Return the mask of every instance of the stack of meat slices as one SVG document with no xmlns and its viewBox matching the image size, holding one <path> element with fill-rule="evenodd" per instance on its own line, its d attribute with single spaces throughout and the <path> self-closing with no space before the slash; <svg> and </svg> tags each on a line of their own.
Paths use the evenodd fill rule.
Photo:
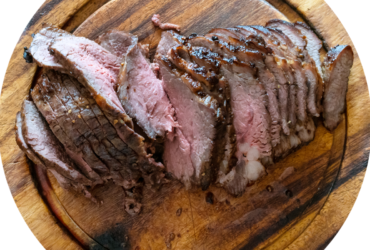
<svg viewBox="0 0 370 250">
<path fill-rule="evenodd" d="M 322 66 L 320 58 L 322 43 L 311 29 L 303 23 L 292 24 L 281 20 L 270 20 L 266 26 L 240 26 L 232 28 L 216 28 L 203 36 L 193 35 L 186 37 L 172 31 L 163 31 L 153 63 L 148 60 L 148 45 L 140 44 L 136 36 L 121 31 L 111 31 L 102 35 L 94 42 L 82 37 L 77 37 L 48 24 L 35 36 L 30 48 L 25 54 L 27 61 L 31 58 L 44 70 L 31 94 L 33 102 L 25 101 L 17 118 L 16 134 L 18 144 L 33 162 L 50 170 L 64 188 L 71 188 L 94 200 L 90 192 L 94 186 L 112 180 L 115 184 L 123 187 L 126 195 L 124 204 L 127 212 L 133 215 L 141 211 L 142 188 L 158 189 L 163 184 L 174 178 L 179 180 L 188 188 L 199 186 L 205 191 L 211 184 L 223 187 L 232 195 L 241 195 L 249 184 L 253 183 L 263 176 L 268 165 L 296 150 L 300 146 L 313 140 L 316 128 L 314 118 L 323 114 L 325 126 L 331 130 L 336 128 L 344 111 L 348 79 L 353 62 L 353 53 L 350 46 L 338 46 L 331 50 Z M 165 27 L 180 27 L 173 25 L 161 25 Z"/>
</svg>

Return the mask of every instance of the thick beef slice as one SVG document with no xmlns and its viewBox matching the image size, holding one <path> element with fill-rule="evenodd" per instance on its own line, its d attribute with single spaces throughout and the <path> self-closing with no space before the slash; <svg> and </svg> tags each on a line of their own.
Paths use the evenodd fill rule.
<svg viewBox="0 0 370 250">
<path fill-rule="evenodd" d="M 235 128 L 237 144 L 237 151 L 236 155 L 238 159 L 237 165 L 234 170 L 220 180 L 221 183 L 226 185 L 231 193 L 238 195 L 244 192 L 246 186 L 249 182 L 257 180 L 263 173 L 264 168 L 260 162 L 262 158 L 271 156 L 271 140 L 269 132 L 270 124 L 270 118 L 264 104 L 266 98 L 264 89 L 255 78 L 256 71 L 251 67 L 243 64 L 233 63 L 234 64 L 221 66 L 221 72 L 229 83 L 231 95 L 231 104 L 234 118 L 233 123 Z M 234 175 L 234 172 L 240 177 L 229 179 Z"/>
<path fill-rule="evenodd" d="M 171 48 L 167 56 L 173 65 L 182 71 L 188 73 L 191 77 L 189 80 L 184 82 L 192 92 L 202 98 L 205 96 L 211 97 L 217 104 L 217 123 L 214 125 L 216 129 L 216 136 L 214 139 L 214 145 L 212 153 L 211 170 L 216 175 L 220 168 L 224 168 L 228 169 L 232 161 L 227 154 L 232 152 L 235 143 L 230 142 L 235 138 L 232 127 L 232 114 L 230 104 L 228 100 L 229 88 L 227 81 L 220 81 L 219 76 L 214 71 L 205 69 L 207 68 L 203 66 L 202 59 L 198 56 L 201 54 L 211 60 L 215 60 L 205 53 L 204 55 L 202 51 L 197 51 L 197 48 L 189 48 L 186 46 L 183 45 Z M 228 163 L 223 163 L 226 159 L 228 159 Z"/>
<path fill-rule="evenodd" d="M 258 77 L 260 81 L 263 85 L 267 93 L 268 99 L 266 103 L 272 120 L 270 132 L 271 136 L 271 142 L 273 146 L 277 145 L 280 140 L 280 132 L 281 128 L 280 124 L 281 120 L 278 103 L 277 96 L 277 87 L 275 82 L 275 78 L 271 72 L 267 69 L 264 63 L 262 54 L 258 52 L 242 49 L 234 51 L 230 50 L 227 44 L 223 43 L 215 42 L 210 39 L 202 37 L 196 37 L 188 40 L 189 44 L 195 47 L 205 47 L 213 52 L 218 53 L 221 57 L 230 61 L 238 60 L 240 62 L 244 62 L 258 69 Z"/>
<path fill-rule="evenodd" d="M 72 161 L 65 152 L 62 145 L 60 143 L 50 130 L 47 124 L 43 119 L 36 106 L 30 101 L 25 100 L 23 103 L 21 112 L 22 116 L 22 134 L 24 135 L 24 139 L 27 144 L 35 153 L 39 159 L 41 159 L 45 166 L 54 169 L 66 178 L 75 181 L 84 185 L 90 185 L 93 183 L 79 172 Z"/>
<path fill-rule="evenodd" d="M 351 68 L 353 64 L 353 51 L 351 46 L 339 45 L 330 50 L 328 54 L 323 63 L 323 68 L 325 87 L 324 99 L 323 103 L 324 109 L 323 115 L 324 119 L 324 124 L 328 129 L 332 131 L 337 127 L 341 120 L 341 115 L 345 110 L 346 97 L 346 93 L 348 88 L 348 81 L 350 73 Z"/>
<path fill-rule="evenodd" d="M 279 108 L 281 119 L 281 124 L 283 132 L 288 135 L 290 134 L 290 130 L 288 124 L 288 113 L 287 109 L 288 97 L 288 81 L 283 70 L 283 66 L 276 57 L 275 52 L 268 43 L 267 37 L 261 32 L 259 32 L 247 26 L 238 26 L 238 28 L 228 29 L 229 33 L 231 32 L 236 34 L 233 36 L 239 35 L 239 41 L 244 42 L 240 45 L 250 49 L 259 51 L 265 54 L 265 58 L 264 61 L 267 67 L 273 74 L 275 78 L 277 87 L 278 98 Z M 255 42 L 253 43 L 249 38 L 254 37 Z M 232 45 L 236 41 L 231 41 L 230 41 Z M 245 35 L 247 31 L 247 35 Z"/>
<path fill-rule="evenodd" d="M 21 112 L 18 112 L 16 116 L 15 130 L 16 136 L 16 140 L 17 144 L 21 149 L 28 157 L 33 163 L 37 165 L 43 166 L 45 167 L 43 162 L 27 144 L 24 138 L 22 130 L 22 117 Z"/>
<path fill-rule="evenodd" d="M 97 43 L 114 55 L 122 61 L 131 47 L 136 45 L 138 41 L 138 37 L 135 35 L 122 31 L 115 30 L 111 30 L 99 36 L 96 40 Z"/>
<path fill-rule="evenodd" d="M 187 142 L 190 146 L 190 153 L 191 165 L 193 166 L 194 176 L 183 176 L 183 181 L 192 178 L 196 183 L 200 183 L 203 189 L 208 188 L 211 180 L 211 160 L 214 144 L 213 142 L 216 136 L 217 112 L 217 107 L 215 107 L 211 96 L 206 95 L 202 98 L 193 93 L 186 82 L 193 81 L 191 77 L 186 73 L 182 74 L 174 69 L 171 70 L 171 63 L 164 58 L 156 58 L 160 66 L 160 71 L 163 78 L 164 88 L 175 110 L 177 121 L 180 127 L 181 133 L 177 133 L 177 140 L 181 141 L 176 145 L 186 145 L 181 135 L 182 132 Z M 175 163 L 174 160 L 164 158 L 165 163 Z M 186 169 L 181 172 L 191 174 L 192 171 Z M 176 169 L 176 166 L 169 166 L 168 169 Z M 186 153 L 186 148 L 178 150 Z M 165 158 L 168 154 L 164 154 Z M 186 166 L 190 166 L 189 162 Z"/>
<path fill-rule="evenodd" d="M 155 139 L 157 137 L 164 137 L 166 132 L 172 132 L 175 125 L 173 114 L 174 116 L 174 111 L 163 88 L 163 82 L 156 77 L 150 66 L 150 64 L 145 56 L 146 52 L 145 47 L 142 47 L 139 43 L 130 49 L 123 63 L 123 67 L 119 76 L 117 93 L 122 105 L 130 117 L 134 118 L 137 123 L 151 139 Z"/>
<path fill-rule="evenodd" d="M 33 58 L 40 67 L 46 67 L 58 70 L 63 70 L 63 66 L 58 62 L 54 56 L 50 54 L 49 49 L 50 44 L 52 43 L 53 39 L 58 38 L 56 37 L 70 36 L 70 33 L 60 29 L 50 24 L 45 24 L 42 30 L 34 36 L 33 40 L 30 47 L 28 51 L 29 51 Z"/>
<path fill-rule="evenodd" d="M 72 110 L 70 111 L 64 106 L 55 93 L 53 88 L 51 87 L 49 78 L 45 74 L 45 78 L 36 85 L 33 91 L 33 98 L 37 106 L 49 124 L 53 132 L 61 138 L 61 134 L 57 129 L 61 129 L 64 133 L 66 137 L 59 140 L 65 145 L 68 154 L 77 155 L 82 154 L 82 159 L 89 165 L 87 166 L 83 165 L 83 169 L 91 175 L 95 172 L 104 179 L 108 179 L 110 176 L 109 168 L 99 158 L 94 151 L 93 145 L 91 145 L 88 139 L 81 133 L 79 128 L 81 125 L 79 121 L 71 115 Z"/>
<path fill-rule="evenodd" d="M 18 145 L 21 149 L 28 157 L 33 163 L 39 166 L 49 170 L 54 176 L 57 180 L 61 187 L 67 190 L 71 189 L 84 194 L 85 197 L 90 199 L 94 202 L 98 202 L 96 200 L 87 189 L 85 186 L 72 180 L 67 178 L 59 173 L 53 168 L 48 168 L 44 163 L 36 154 L 27 144 L 23 135 L 22 128 L 22 117 L 21 112 L 18 112 L 16 118 L 16 124 L 15 128 L 16 132 L 16 140 Z"/>
<path fill-rule="evenodd" d="M 45 100 L 42 90 L 41 91 L 39 84 L 37 84 L 31 93 L 33 101 L 48 123 L 50 127 L 54 134 L 63 145 L 67 153 L 74 161 L 85 175 L 89 177 L 89 179 L 94 180 L 94 183 L 101 183 L 102 181 L 98 174 L 92 169 L 97 169 L 106 168 L 104 164 L 99 160 L 93 152 L 89 144 L 85 140 L 81 140 L 77 141 L 77 146 L 74 141 L 67 134 L 68 132 L 63 125 L 59 123 L 59 119 L 55 115 L 55 113 L 47 101 L 47 96 Z M 71 120 L 69 124 L 72 124 Z"/>
<path fill-rule="evenodd" d="M 113 124 L 122 140 L 126 143 L 140 155 L 146 157 L 146 153 L 144 143 L 144 138 L 134 132 L 132 120 L 125 112 L 115 92 L 116 86 L 116 81 L 119 71 L 120 64 L 119 59 L 96 43 L 85 38 L 77 37 L 56 38 L 50 48 L 58 60 L 70 74 L 77 78 L 90 92 L 111 123 Z"/>
</svg>

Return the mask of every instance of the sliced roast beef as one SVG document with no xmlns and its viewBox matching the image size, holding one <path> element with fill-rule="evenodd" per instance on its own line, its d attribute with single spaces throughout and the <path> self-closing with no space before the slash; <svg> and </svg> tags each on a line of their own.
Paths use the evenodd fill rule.
<svg viewBox="0 0 370 250">
<path fill-rule="evenodd" d="M 180 147 L 175 150 L 184 154 L 188 152 L 187 145 L 190 145 L 190 158 L 191 162 L 184 165 L 185 169 L 182 169 L 180 173 L 175 173 L 176 176 L 182 176 L 182 180 L 186 183 L 189 179 L 196 183 L 200 183 L 203 189 L 207 189 L 210 184 L 212 177 L 212 170 L 211 161 L 214 144 L 214 140 L 216 136 L 216 128 L 218 120 L 217 115 L 217 101 L 209 95 L 200 96 L 192 92 L 192 90 L 187 86 L 192 84 L 188 82 L 194 81 L 188 73 L 182 73 L 176 69 L 172 69 L 171 63 L 165 57 L 157 58 L 160 67 L 160 71 L 162 76 L 165 90 L 175 110 L 177 121 L 180 127 L 176 131 L 182 131 L 176 133 L 175 138 L 176 141 L 169 145 L 165 145 L 166 148 L 171 145 Z M 176 163 L 176 160 L 170 158 L 176 156 L 164 153 L 164 162 L 168 164 Z M 167 169 L 178 169 L 179 167 L 167 165 Z M 183 161 L 190 159 L 184 155 Z M 193 176 L 184 175 L 194 173 Z M 165 142 L 170 144 L 170 139 Z M 187 168 L 193 166 L 193 170 Z"/>
<path fill-rule="evenodd" d="M 322 48 L 322 42 L 317 36 L 314 32 L 307 24 L 300 22 L 296 22 L 294 25 L 301 33 L 304 37 L 307 43 L 306 48 L 310 56 L 314 61 L 316 65 L 316 67 L 320 75 L 321 77 L 322 75 L 321 62 L 320 55 L 320 51 Z"/>
<path fill-rule="evenodd" d="M 270 124 L 270 117 L 264 105 L 266 96 L 265 91 L 255 77 L 256 74 L 255 69 L 250 66 L 241 64 L 235 62 L 231 64 L 225 64 L 221 66 L 221 72 L 229 83 L 231 95 L 231 103 L 234 117 L 233 121 L 236 133 L 237 145 L 237 151 L 236 155 L 238 159 L 236 167 L 227 176 L 220 178 L 220 183 L 226 185 L 229 191 L 235 195 L 239 195 L 244 192 L 246 185 L 250 182 L 256 181 L 264 172 L 264 168 L 260 161 L 262 158 L 271 156 L 271 141 L 269 132 Z M 234 174 L 237 175 L 231 179 Z"/>
<path fill-rule="evenodd" d="M 318 77 L 318 72 L 315 63 L 312 59 L 308 53 L 306 49 L 307 42 L 301 32 L 291 23 L 278 19 L 274 19 L 269 21 L 266 26 L 269 27 L 280 29 L 283 33 L 289 37 L 292 42 L 296 47 L 295 51 L 296 55 L 303 61 L 302 67 L 304 71 L 306 79 L 305 84 L 298 84 L 298 90 L 297 92 L 298 98 L 303 97 L 307 102 L 307 108 L 310 113 L 314 116 L 318 117 L 319 115 L 320 107 L 316 106 L 321 102 L 317 99 L 321 99 L 320 90 L 322 91 Z M 298 102 L 298 108 L 302 108 L 302 112 L 304 107 L 300 107 L 300 102 Z"/>
<path fill-rule="evenodd" d="M 320 51 L 322 47 L 322 42 L 313 31 L 309 26 L 304 23 L 300 22 L 296 22 L 295 27 L 300 30 L 307 42 L 307 46 L 306 46 L 308 53 L 313 60 L 315 65 L 314 69 L 316 69 L 318 73 L 318 75 L 317 76 L 313 75 L 313 77 L 317 77 L 318 79 L 318 86 L 316 92 L 316 105 L 318 108 L 318 112 L 321 112 L 322 108 L 321 104 L 322 96 L 324 91 L 323 88 L 324 88 L 323 77 L 322 66 L 320 56 Z"/>
<path fill-rule="evenodd" d="M 116 86 L 116 81 L 119 71 L 120 64 L 119 59 L 96 43 L 85 38 L 79 37 L 64 37 L 55 39 L 50 48 L 52 52 L 58 60 L 68 72 L 79 80 L 90 92 L 110 122 L 113 124 L 122 140 L 126 143 L 141 156 L 146 157 L 146 153 L 144 143 L 144 138 L 142 137 L 133 130 L 133 124 L 131 119 L 125 112 L 115 92 Z"/>
<path fill-rule="evenodd" d="M 166 132 L 172 132 L 175 125 L 173 114 L 174 116 L 174 111 L 163 88 L 163 82 L 157 78 L 150 66 L 150 62 L 146 58 L 147 52 L 146 48 L 138 44 L 129 49 L 121 70 L 118 81 L 118 86 L 117 93 L 122 105 L 130 117 L 134 118 L 137 123 L 151 139 L 156 139 L 156 137 L 164 137 Z"/>
<path fill-rule="evenodd" d="M 263 56 L 260 52 L 252 51 L 245 49 L 240 49 L 236 51 L 232 51 L 226 43 L 215 42 L 210 39 L 202 37 L 195 37 L 187 40 L 189 44 L 194 47 L 203 47 L 207 49 L 220 55 L 221 57 L 230 62 L 237 60 L 238 61 L 247 63 L 252 66 L 257 68 L 258 73 L 258 77 L 260 81 L 263 85 L 267 93 L 268 99 L 266 103 L 272 120 L 270 132 L 271 136 L 271 142 L 273 146 L 277 145 L 280 140 L 280 132 L 281 128 L 280 124 L 281 120 L 277 98 L 276 96 L 277 92 L 277 87 L 275 82 L 275 78 L 273 75 L 266 67 L 263 60 Z"/>
<path fill-rule="evenodd" d="M 208 61 L 208 64 L 214 63 L 213 67 L 219 67 L 220 82 L 228 82 L 229 96 L 232 109 L 232 121 L 236 136 L 235 141 L 237 146 L 237 150 L 236 154 L 237 162 L 234 162 L 233 169 L 226 169 L 221 165 L 217 182 L 228 189 L 231 194 L 238 195 L 243 193 L 248 183 L 255 181 L 265 172 L 261 162 L 271 157 L 271 149 L 270 126 L 271 122 L 269 113 L 266 109 L 265 104 L 267 100 L 266 92 L 264 88 L 257 79 L 257 69 L 251 65 L 223 59 L 215 52 L 221 52 L 214 49 L 210 52 L 209 46 L 197 47 L 193 46 L 192 50 L 195 54 L 202 55 L 202 59 L 198 58 L 199 65 L 202 61 Z M 200 43 L 193 43 L 193 45 L 200 45 Z"/>
<path fill-rule="evenodd" d="M 16 140 L 18 145 L 33 163 L 39 166 L 49 170 L 54 176 L 58 182 L 61 186 L 63 188 L 67 190 L 71 190 L 71 189 L 83 194 L 87 198 L 91 199 L 95 204 L 97 201 L 91 194 L 84 185 L 81 184 L 60 174 L 53 168 L 48 168 L 40 158 L 36 154 L 27 144 L 22 131 L 22 117 L 21 112 L 18 112 L 16 118 L 16 124 L 15 128 L 16 132 Z"/>
<path fill-rule="evenodd" d="M 345 112 L 346 94 L 348 87 L 348 81 L 350 73 L 351 68 L 353 64 L 354 57 L 352 48 L 348 45 L 338 45 L 330 50 L 327 56 L 324 61 L 323 66 L 324 80 L 325 84 L 324 103 L 323 101 L 324 110 L 323 114 L 324 120 L 324 125 L 331 131 L 335 129 L 338 125 L 341 120 L 341 114 Z"/>
<path fill-rule="evenodd" d="M 162 56 L 166 56 L 170 48 L 177 46 L 184 43 L 186 38 L 173 31 L 163 31 L 161 35 L 161 39 L 158 45 L 156 51 L 155 60 L 156 62 L 157 58 L 161 58 Z"/>
<path fill-rule="evenodd" d="M 129 33 L 122 31 L 115 30 L 111 30 L 99 36 L 96 40 L 97 43 L 114 55 L 115 55 L 121 62 L 131 47 L 136 45 L 138 41 L 138 37 L 130 33 Z"/>
<path fill-rule="evenodd" d="M 65 152 L 62 145 L 60 143 L 50 130 L 47 124 L 43 119 L 36 106 L 31 101 L 25 100 L 23 103 L 21 112 L 22 116 L 22 133 L 26 143 L 33 151 L 38 158 L 48 167 L 54 169 L 68 179 L 75 181 L 84 185 L 90 185 L 93 183 L 79 172 L 72 161 Z"/>
<path fill-rule="evenodd" d="M 229 87 L 227 81 L 220 81 L 219 77 L 214 71 L 205 69 L 208 67 L 203 66 L 202 61 L 206 61 L 199 58 L 198 55 L 203 54 L 203 52 L 183 45 L 171 48 L 167 56 L 173 65 L 179 69 L 189 74 L 192 78 L 184 82 L 193 93 L 196 94 L 202 98 L 206 95 L 212 97 L 217 103 L 217 113 L 218 121 L 215 126 L 216 130 L 216 136 L 214 139 L 214 145 L 212 153 L 211 170 L 216 174 L 220 168 L 228 169 L 232 166 L 233 162 L 231 158 L 231 153 L 234 152 L 235 144 L 235 134 L 232 122 L 232 113 L 229 98 Z M 203 55 L 212 60 L 209 55 Z M 200 63 L 198 66 L 197 62 Z"/>
<path fill-rule="evenodd" d="M 98 158 L 89 142 L 79 130 L 80 123 L 77 119 L 71 116 L 72 110 L 70 111 L 64 107 L 64 106 L 61 102 L 51 86 L 51 81 L 56 81 L 53 78 L 49 79 L 48 75 L 44 74 L 32 91 L 32 97 L 36 105 L 45 118 L 53 132 L 66 149 L 67 153 L 78 163 L 82 171 L 92 178 L 97 179 L 96 173 L 106 179 L 110 176 L 108 167 Z"/>
<path fill-rule="evenodd" d="M 30 47 L 28 51 L 36 62 L 40 67 L 46 67 L 58 70 L 63 70 L 63 66 L 58 62 L 54 56 L 50 54 L 49 49 L 50 44 L 52 43 L 53 39 L 58 38 L 56 37 L 70 36 L 70 33 L 60 29 L 50 24 L 44 24 L 42 30 L 34 36 L 33 40 Z"/>
</svg>

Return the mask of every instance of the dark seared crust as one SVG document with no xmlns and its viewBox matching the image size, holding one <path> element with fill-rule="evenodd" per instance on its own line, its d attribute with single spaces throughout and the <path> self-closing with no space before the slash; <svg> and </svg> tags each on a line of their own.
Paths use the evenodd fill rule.
<svg viewBox="0 0 370 250">
<path fill-rule="evenodd" d="M 338 45 L 330 50 L 325 59 L 323 65 L 323 69 L 325 85 L 325 89 L 323 105 L 324 109 L 323 115 L 324 119 L 324 125 L 331 131 L 337 127 L 341 120 L 341 115 L 345 110 L 346 98 L 346 94 L 348 87 L 348 80 L 350 73 L 351 68 L 353 64 L 353 51 L 350 45 Z"/>
<path fill-rule="evenodd" d="M 64 104 L 71 112 L 74 117 L 84 127 L 85 131 L 84 136 L 88 135 L 88 138 L 91 145 L 96 144 L 94 148 L 100 158 L 108 160 L 112 177 L 117 184 L 126 187 L 134 185 L 140 177 L 139 171 L 137 169 L 132 170 L 131 166 L 138 163 L 138 158 L 135 152 L 124 143 L 119 137 L 113 127 L 106 118 L 101 110 L 86 89 L 75 79 L 67 75 L 64 74 L 59 76 L 59 82 L 52 82 L 54 89 L 58 89 L 57 93 L 61 100 L 63 100 Z M 93 137 L 91 134 L 95 135 L 96 139 L 94 140 L 89 139 Z M 133 180 L 131 176 L 137 176 Z M 121 174 L 123 177 L 124 181 L 122 181 Z M 131 171 L 138 172 L 135 174 Z M 99 155 L 103 152 L 103 156 Z"/>
<path fill-rule="evenodd" d="M 92 146 L 85 136 L 79 131 L 78 124 L 61 102 L 52 89 L 50 81 L 46 74 L 38 81 L 38 83 L 34 88 L 32 92 L 33 99 L 36 105 L 48 123 L 51 129 L 68 151 L 77 152 L 82 155 L 83 160 L 86 162 L 91 169 L 104 179 L 110 178 L 109 168 L 104 164 L 94 152 L 94 150 Z M 92 175 L 88 168 L 82 168 L 86 172 Z M 64 136 L 67 138 L 60 138 Z"/>
<path fill-rule="evenodd" d="M 306 40 L 303 37 L 301 33 L 298 29 L 293 26 L 295 25 L 291 23 L 283 20 L 277 19 L 272 19 L 266 23 L 266 27 L 276 28 L 279 29 L 289 37 L 292 37 L 294 34 L 294 40 L 291 41 L 299 48 L 299 49 L 304 50 L 307 44 Z M 284 30 L 280 28 L 285 27 Z"/>
<path fill-rule="evenodd" d="M 219 36 L 229 37 L 231 43 L 238 44 L 241 46 L 248 48 L 248 49 L 257 50 L 263 53 L 267 54 L 272 52 L 266 45 L 264 39 L 255 34 L 251 34 L 247 36 L 240 32 L 240 27 L 244 27 L 242 26 L 241 26 L 237 28 L 232 28 L 224 29 L 220 28 L 212 29 L 205 37 L 211 38 L 215 39 L 218 35 Z"/>
<path fill-rule="evenodd" d="M 203 184 L 203 189 L 209 186 L 208 182 L 212 182 L 216 180 L 220 165 L 225 156 L 225 149 L 226 143 L 225 136 L 233 138 L 229 140 L 235 139 L 235 132 L 233 128 L 231 116 L 232 112 L 229 102 L 224 103 L 227 98 L 229 90 L 227 82 L 220 82 L 218 75 L 214 71 L 208 70 L 204 67 L 197 64 L 196 62 L 200 62 L 203 60 L 199 56 L 202 52 L 197 52 L 191 49 L 189 50 L 184 46 L 179 46 L 179 47 L 171 49 L 168 56 L 170 61 L 178 68 L 190 74 L 194 80 L 195 79 L 201 82 L 203 86 L 201 89 L 194 93 L 202 95 L 202 93 L 212 96 L 217 102 L 218 109 L 217 113 L 218 119 L 215 126 L 216 130 L 216 136 L 214 139 L 214 145 L 212 152 L 211 164 L 209 169 L 206 174 L 209 178 L 204 186 Z M 235 143 L 231 145 L 231 151 L 234 151 Z M 208 57 L 205 53 L 203 56 Z M 214 60 L 210 58 L 210 60 Z"/>
<path fill-rule="evenodd" d="M 323 76 L 322 65 L 320 55 L 320 51 L 322 48 L 322 42 L 317 36 L 313 30 L 306 24 L 301 22 L 295 22 L 295 27 L 299 29 L 304 36 L 307 41 L 307 49 L 308 53 L 313 60 L 313 64 L 318 74 L 317 76 L 318 78 L 318 86 L 316 90 L 316 105 L 318 109 L 317 112 L 321 112 L 322 110 L 321 102 L 324 90 Z"/>
<path fill-rule="evenodd" d="M 52 42 L 54 38 L 64 36 L 71 36 L 70 33 L 60 29 L 53 25 L 48 23 L 44 23 L 42 29 L 35 35 L 28 51 L 32 56 L 35 62 L 41 67 L 46 67 L 57 70 L 63 70 L 63 66 L 59 63 L 54 56 L 49 53 L 49 46 Z"/>
<path fill-rule="evenodd" d="M 92 94 L 96 102 L 103 111 L 110 122 L 116 129 L 118 133 L 122 140 L 126 143 L 137 153 L 141 156 L 148 157 L 145 149 L 144 138 L 142 137 L 133 130 L 133 124 L 131 118 L 126 114 L 118 101 L 114 102 L 109 98 L 104 94 L 106 93 L 100 91 L 99 86 L 92 82 L 91 75 L 89 78 L 86 74 L 95 74 L 92 72 L 88 72 L 82 71 L 80 67 L 78 66 L 79 62 L 69 60 L 68 50 L 61 53 L 59 49 L 63 47 L 63 40 L 59 40 L 60 46 L 56 46 L 55 42 L 51 45 L 51 49 L 54 51 L 54 55 L 63 66 L 69 73 L 77 78 Z M 95 43 L 91 42 L 92 46 L 96 46 L 96 49 L 100 51 L 105 51 L 105 53 L 110 53 Z"/>
<path fill-rule="evenodd" d="M 18 112 L 16 116 L 16 123 L 15 127 L 16 137 L 16 142 L 23 152 L 25 152 L 29 159 L 35 164 L 46 169 L 48 168 L 44 164 L 44 163 L 27 144 L 22 133 L 22 117 L 21 112 Z M 62 188 L 68 190 L 72 189 L 78 192 L 78 193 L 82 193 L 85 197 L 90 199 L 94 202 L 96 203 L 97 201 L 86 188 L 84 185 L 75 182 L 70 179 L 67 178 L 60 174 L 54 169 L 49 169 L 55 177 Z"/>
<path fill-rule="evenodd" d="M 214 142 L 217 135 L 219 129 L 220 119 L 217 119 L 217 113 L 218 105 L 216 100 L 209 95 L 206 94 L 194 93 L 193 90 L 188 86 L 192 84 L 187 81 L 195 81 L 188 73 L 181 70 L 176 69 L 174 65 L 167 58 L 163 57 L 156 60 L 159 64 L 162 72 L 166 71 L 171 72 L 171 75 L 182 82 L 186 86 L 187 86 L 194 96 L 194 101 L 205 107 L 208 112 L 211 112 L 215 118 L 214 126 L 215 130 L 213 134 L 214 137 L 209 139 Z M 217 153 L 216 146 L 215 148 L 216 143 L 212 143 L 210 150 L 210 156 L 208 160 L 202 162 L 199 172 L 200 172 L 200 176 L 198 178 L 195 173 L 191 180 L 200 185 L 204 191 L 206 190 L 215 178 L 215 173 L 214 169 L 219 165 L 214 166 L 214 161 L 219 157 L 214 157 L 215 149 Z M 164 88 L 168 91 L 166 92 L 169 93 L 168 89 L 173 87 L 168 86 Z M 169 95 L 170 102 L 175 97 Z M 177 116 L 180 126 L 182 125 L 179 117 Z M 177 110 L 176 104 L 174 106 L 175 110 Z M 196 167 L 193 165 L 194 169 Z"/>
<path fill-rule="evenodd" d="M 279 106 L 277 98 L 277 87 L 274 76 L 266 67 L 264 61 L 264 54 L 258 51 L 254 51 L 246 49 L 240 48 L 237 50 L 232 50 L 233 46 L 229 46 L 226 42 L 218 41 L 215 42 L 210 39 L 202 37 L 197 37 L 188 39 L 188 43 L 192 46 L 197 47 L 204 47 L 214 52 L 219 54 L 225 60 L 230 62 L 237 61 L 251 65 L 257 69 L 260 82 L 262 83 L 268 95 L 268 102 L 266 103 L 272 120 L 270 134 L 271 132 L 272 144 L 274 146 L 279 144 L 280 138 L 281 123 L 281 119 L 279 110 Z"/>
<path fill-rule="evenodd" d="M 322 94 L 322 84 L 319 78 L 319 71 L 317 70 L 315 61 L 311 58 L 310 54 L 307 50 L 307 42 L 306 37 L 301 32 L 294 24 L 281 20 L 274 19 L 268 22 L 266 26 L 280 29 L 284 33 L 289 37 L 296 47 L 297 55 L 301 58 L 303 62 L 302 67 L 304 71 L 305 76 L 307 85 L 307 90 L 303 91 L 307 93 L 302 93 L 305 97 L 307 101 L 307 109 L 311 115 L 318 117 L 321 108 L 320 105 L 321 96 L 320 91 Z M 300 88 L 298 88 L 298 94 L 300 94 Z M 297 107 L 300 108 L 300 106 Z"/>
<path fill-rule="evenodd" d="M 22 134 L 24 135 L 24 139 L 26 143 L 43 163 L 50 168 L 54 169 L 68 179 L 75 181 L 84 185 L 90 185 L 93 183 L 79 172 L 72 161 L 65 152 L 62 145 L 60 143 L 50 130 L 47 124 L 44 120 L 34 104 L 30 101 L 25 100 L 23 103 L 21 112 L 22 116 Z"/>
</svg>

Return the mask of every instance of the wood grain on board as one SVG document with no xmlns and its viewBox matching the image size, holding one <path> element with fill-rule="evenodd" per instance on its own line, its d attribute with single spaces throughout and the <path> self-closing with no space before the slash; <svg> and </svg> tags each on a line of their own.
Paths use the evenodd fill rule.
<svg viewBox="0 0 370 250">
<path fill-rule="evenodd" d="M 246 249 L 267 247 L 271 249 L 321 249 L 327 245 L 342 225 L 352 207 L 362 183 L 369 154 L 369 139 L 370 121 L 367 110 L 369 106 L 369 95 L 364 74 L 357 53 L 355 53 L 355 62 L 351 72 L 347 102 L 347 118 L 333 134 L 325 130 L 319 120 L 315 140 L 269 169 L 266 177 L 248 189 L 242 198 L 229 197 L 223 190 L 212 187 L 206 192 L 195 190 L 186 191 L 179 183 L 164 187 L 159 193 L 145 193 L 143 214 L 133 218 L 122 211 L 122 192 L 119 188 L 109 185 L 96 190 L 96 195 L 104 198 L 104 205 L 98 207 L 84 198 L 60 188 L 53 177 L 49 176 L 56 196 L 76 225 L 99 244 L 110 249 Z M 0 150 L 8 183 L 19 210 L 35 235 L 46 249 L 80 249 L 76 240 L 54 217 L 38 192 L 25 156 L 16 145 L 13 131 L 15 114 L 20 109 L 20 104 L 27 96 L 36 69 L 35 65 L 25 64 L 22 57 L 24 46 L 29 46 L 32 34 L 40 29 L 42 22 L 51 22 L 76 34 L 93 39 L 108 29 L 115 28 L 137 34 L 142 42 L 149 43 L 152 53 L 160 37 L 160 30 L 154 28 L 149 19 L 155 13 L 161 14 L 163 20 L 181 24 L 183 34 L 188 35 L 194 32 L 202 34 L 214 27 L 228 27 L 244 24 L 263 24 L 271 18 L 280 18 L 292 21 L 304 20 L 311 24 L 331 48 L 338 43 L 353 45 L 343 27 L 328 6 L 321 0 L 307 1 L 290 0 L 286 2 L 274 0 L 268 2 L 255 0 L 243 1 L 239 0 L 231 1 L 190 0 L 178 1 L 108 0 L 92 1 L 53 0 L 45 2 L 25 30 L 11 58 L 1 95 Z M 281 177 L 288 167 L 294 167 L 295 173 L 286 178 Z M 206 202 L 207 192 L 212 192 L 214 199 L 213 205 Z M 273 192 L 267 191 L 266 186 L 272 186 Z M 332 27 L 331 23 L 336 23 L 337 27 Z M 287 190 L 293 193 L 287 196 Z"/>
</svg>

